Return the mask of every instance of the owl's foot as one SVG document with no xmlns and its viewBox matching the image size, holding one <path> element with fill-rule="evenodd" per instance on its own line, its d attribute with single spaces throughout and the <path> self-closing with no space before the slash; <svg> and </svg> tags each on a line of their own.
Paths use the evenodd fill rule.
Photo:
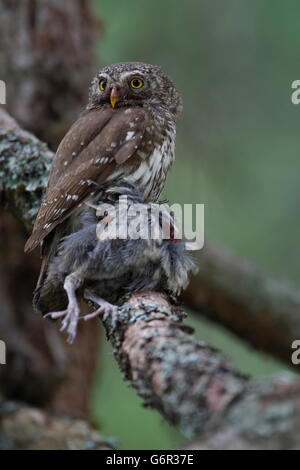
<svg viewBox="0 0 300 470">
<path fill-rule="evenodd" d="M 96 317 L 102 314 L 104 322 L 108 317 L 112 317 L 111 318 L 112 325 L 114 329 L 117 325 L 118 307 L 104 300 L 103 298 L 99 297 L 89 290 L 85 290 L 84 295 L 85 298 L 99 305 L 99 308 L 89 314 L 86 315 L 82 318 L 86 321 Z"/>
<path fill-rule="evenodd" d="M 62 321 L 60 331 L 66 331 L 68 337 L 67 341 L 71 344 L 75 339 L 77 331 L 77 327 L 80 314 L 80 308 L 77 300 L 75 291 L 75 287 L 71 279 L 66 278 L 64 285 L 66 291 L 68 296 L 68 306 L 66 310 L 54 312 L 50 312 L 44 316 L 49 318 L 54 319 L 62 318 Z"/>
</svg>

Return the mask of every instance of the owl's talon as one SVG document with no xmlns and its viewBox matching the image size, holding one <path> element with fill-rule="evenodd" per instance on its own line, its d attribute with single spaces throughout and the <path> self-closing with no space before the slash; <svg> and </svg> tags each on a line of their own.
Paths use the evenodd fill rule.
<svg viewBox="0 0 300 470">
<path fill-rule="evenodd" d="M 84 297 L 99 305 L 99 308 L 89 314 L 88 314 L 84 316 L 84 320 L 87 321 L 98 316 L 102 315 L 104 321 L 106 321 L 108 317 L 112 317 L 112 325 L 114 329 L 117 323 L 117 319 L 118 307 L 106 301 L 100 297 L 97 296 L 90 291 L 86 289 Z"/>
<path fill-rule="evenodd" d="M 83 317 L 82 318 L 86 321 L 90 320 L 91 319 L 102 315 L 105 322 L 109 316 L 115 317 L 117 313 L 117 307 L 105 301 L 103 302 L 99 308 L 89 314 L 88 314 Z"/>
<path fill-rule="evenodd" d="M 106 321 L 107 321 L 108 318 L 111 317 L 111 322 L 113 329 L 115 329 L 117 325 L 118 321 L 118 309 L 117 307 L 112 305 L 110 309 L 105 311 L 103 315 L 103 320 Z"/>
</svg>

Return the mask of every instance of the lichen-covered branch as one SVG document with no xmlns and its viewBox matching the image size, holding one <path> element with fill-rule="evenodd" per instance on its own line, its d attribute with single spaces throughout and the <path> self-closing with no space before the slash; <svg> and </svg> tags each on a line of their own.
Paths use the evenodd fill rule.
<svg viewBox="0 0 300 470">
<path fill-rule="evenodd" d="M 167 299 L 161 294 L 151 292 L 134 295 L 119 311 L 117 325 L 113 326 L 109 316 L 104 322 L 109 338 L 113 346 L 115 356 L 122 372 L 143 399 L 146 405 L 157 409 L 170 423 L 183 429 L 188 436 L 200 435 L 201 437 L 195 448 L 286 449 L 300 449 L 300 380 L 287 374 L 280 375 L 271 380 L 259 383 L 250 380 L 234 368 L 228 359 L 224 358 L 219 352 L 192 336 L 190 329 L 183 324 L 181 311 L 168 303 Z"/>
<path fill-rule="evenodd" d="M 0 107 L 0 201 L 1 207 L 11 211 L 30 230 L 32 227 L 40 205 L 43 192 L 45 190 L 53 156 L 53 152 L 50 151 L 45 143 L 43 143 L 30 133 L 20 128 L 14 119 L 10 117 L 3 107 Z"/>
</svg>

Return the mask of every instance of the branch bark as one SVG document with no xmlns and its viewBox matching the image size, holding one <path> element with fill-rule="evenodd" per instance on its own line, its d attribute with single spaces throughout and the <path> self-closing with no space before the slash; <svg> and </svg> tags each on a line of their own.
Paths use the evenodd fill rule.
<svg viewBox="0 0 300 470">
<path fill-rule="evenodd" d="M 119 309 L 117 325 L 113 326 L 110 317 L 104 321 L 108 336 L 113 346 L 115 356 L 122 372 L 143 399 L 146 405 L 156 409 L 172 424 L 181 428 L 189 437 L 201 435 L 201 440 L 192 448 L 241 449 L 300 449 L 299 433 L 300 429 L 300 379 L 285 373 L 261 383 L 251 381 L 234 368 L 229 360 L 223 356 L 219 352 L 193 337 L 189 328 L 182 324 L 182 311 L 172 306 L 162 294 L 150 292 L 136 294 Z"/>
</svg>

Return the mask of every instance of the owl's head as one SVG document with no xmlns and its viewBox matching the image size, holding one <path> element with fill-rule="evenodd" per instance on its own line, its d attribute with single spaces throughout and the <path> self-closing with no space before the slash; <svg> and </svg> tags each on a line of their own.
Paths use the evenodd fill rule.
<svg viewBox="0 0 300 470">
<path fill-rule="evenodd" d="M 182 101 L 174 83 L 167 75 L 163 73 L 160 67 L 140 62 L 124 62 L 107 66 L 100 70 L 92 82 L 90 90 L 89 102 L 88 107 L 91 108 L 102 106 L 111 106 L 115 108 L 126 106 L 141 106 L 145 105 L 156 106 L 162 106 L 170 111 L 175 116 L 181 113 L 182 105 Z"/>
</svg>

